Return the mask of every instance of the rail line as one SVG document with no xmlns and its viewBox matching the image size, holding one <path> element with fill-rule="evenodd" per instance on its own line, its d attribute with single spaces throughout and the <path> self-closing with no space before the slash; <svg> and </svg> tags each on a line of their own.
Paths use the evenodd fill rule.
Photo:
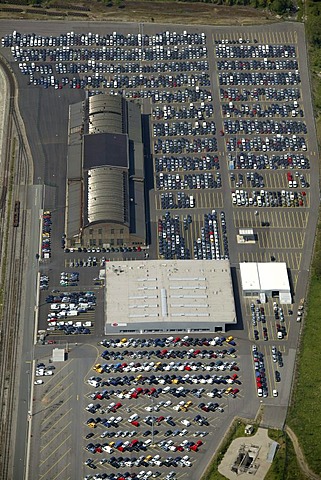
<svg viewBox="0 0 321 480">
<path fill-rule="evenodd" d="M 8 79 L 10 96 L 8 112 L 7 135 L 5 149 L 5 172 L 0 200 L 0 240 L 3 246 L 0 265 L 1 279 L 2 303 L 0 314 L 0 419 L 0 478 L 8 480 L 12 478 L 12 472 L 13 420 L 15 398 L 14 393 L 15 372 L 17 365 L 17 351 L 19 334 L 21 329 L 20 320 L 20 300 L 22 288 L 24 256 L 16 252 L 24 252 L 26 233 L 26 222 L 25 199 L 21 199 L 20 223 L 18 228 L 13 228 L 13 211 L 16 199 L 19 199 L 19 185 L 28 183 L 29 177 L 29 167 L 27 153 L 17 111 L 15 105 L 15 83 L 13 75 L 8 65 L 0 59 L 3 69 Z M 17 138 L 17 149 L 12 153 L 13 138 Z"/>
</svg>

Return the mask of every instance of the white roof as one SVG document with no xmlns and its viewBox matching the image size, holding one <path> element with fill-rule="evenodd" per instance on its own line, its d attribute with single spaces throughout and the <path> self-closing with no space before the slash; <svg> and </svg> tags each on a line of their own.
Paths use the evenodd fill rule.
<svg viewBox="0 0 321 480">
<path fill-rule="evenodd" d="M 241 281 L 243 290 L 251 290 L 260 291 L 261 287 L 260 286 L 259 274 L 258 272 L 257 263 L 249 263 L 245 262 L 247 263 L 240 263 Z"/>
<path fill-rule="evenodd" d="M 138 322 L 142 324 L 152 322 L 156 324 L 165 321 L 183 325 L 188 322 L 236 323 L 236 318 L 232 282 L 229 261 L 225 260 L 215 260 L 211 261 L 203 260 L 149 260 L 135 262 L 118 261 L 106 263 L 106 315 L 108 324 L 128 325 Z"/>
<path fill-rule="evenodd" d="M 261 287 L 262 291 L 274 290 L 281 291 L 290 291 L 289 281 L 287 271 L 286 263 L 270 262 L 272 263 L 258 263 L 258 268 Z"/>
<path fill-rule="evenodd" d="M 264 292 L 273 290 L 277 291 L 290 292 L 290 288 L 287 270 L 286 263 L 271 262 L 267 263 L 245 262 L 247 263 L 240 263 L 241 281 L 243 290 L 254 291 L 260 291 Z"/>
</svg>

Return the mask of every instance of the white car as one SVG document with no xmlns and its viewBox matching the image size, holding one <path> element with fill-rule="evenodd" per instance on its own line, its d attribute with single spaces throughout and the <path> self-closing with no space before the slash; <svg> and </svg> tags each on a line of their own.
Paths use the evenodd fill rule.
<svg viewBox="0 0 321 480">
<path fill-rule="evenodd" d="M 278 396 L 278 392 L 275 388 L 272 392 L 273 397 L 277 397 Z"/>
<path fill-rule="evenodd" d="M 184 426 L 188 427 L 192 424 L 186 419 L 182 420 L 181 422 Z"/>
<path fill-rule="evenodd" d="M 40 385 L 44 383 L 44 381 L 40 379 L 36 380 L 34 382 L 35 385 Z"/>
</svg>

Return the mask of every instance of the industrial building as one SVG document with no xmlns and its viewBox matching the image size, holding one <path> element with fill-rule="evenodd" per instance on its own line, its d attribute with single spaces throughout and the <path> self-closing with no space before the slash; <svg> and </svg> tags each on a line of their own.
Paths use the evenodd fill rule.
<svg viewBox="0 0 321 480">
<path fill-rule="evenodd" d="M 70 106 L 69 115 L 66 203 L 66 223 L 65 227 L 67 246 L 106 247 L 117 247 L 133 245 L 145 245 L 146 237 L 144 163 L 144 155 L 142 137 L 142 127 L 140 106 L 121 97 L 101 94 L 90 97 L 84 101 Z"/>
<path fill-rule="evenodd" d="M 278 298 L 281 304 L 291 304 L 292 302 L 291 291 L 286 263 L 280 262 L 261 263 L 251 262 L 240 263 L 240 269 L 242 292 L 243 296 L 252 297 L 258 297 L 262 303 L 266 303 L 266 297 L 274 298 Z"/>
<path fill-rule="evenodd" d="M 225 331 L 227 325 L 235 325 L 237 321 L 236 316 L 230 267 L 228 260 L 215 260 L 211 261 L 201 260 L 173 260 L 169 261 L 157 260 L 149 260 L 136 262 L 106 262 L 105 316 L 105 334 L 118 334 L 181 332 L 212 332 Z"/>
</svg>

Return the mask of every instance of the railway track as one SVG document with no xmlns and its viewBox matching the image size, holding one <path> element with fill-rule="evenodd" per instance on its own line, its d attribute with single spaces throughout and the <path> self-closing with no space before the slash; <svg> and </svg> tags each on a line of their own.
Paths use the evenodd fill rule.
<svg viewBox="0 0 321 480">
<path fill-rule="evenodd" d="M 14 430 L 13 431 L 15 399 L 14 392 L 15 373 L 17 365 L 17 350 L 19 333 L 21 328 L 20 321 L 20 300 L 23 281 L 23 271 L 24 256 L 16 252 L 24 252 L 26 233 L 26 199 L 21 197 L 21 208 L 19 228 L 13 228 L 13 211 L 15 202 L 19 197 L 19 186 L 29 184 L 29 167 L 27 151 L 15 104 L 15 96 L 16 92 L 14 78 L 9 66 L 0 58 L 1 64 L 8 79 L 10 97 L 9 101 L 5 151 L 5 172 L 0 200 L 0 241 L 2 245 L 2 251 L 0 264 L 2 305 L 0 305 L 0 403 L 0 478 L 4 480 L 12 479 L 12 465 L 13 459 L 12 450 Z"/>
</svg>

